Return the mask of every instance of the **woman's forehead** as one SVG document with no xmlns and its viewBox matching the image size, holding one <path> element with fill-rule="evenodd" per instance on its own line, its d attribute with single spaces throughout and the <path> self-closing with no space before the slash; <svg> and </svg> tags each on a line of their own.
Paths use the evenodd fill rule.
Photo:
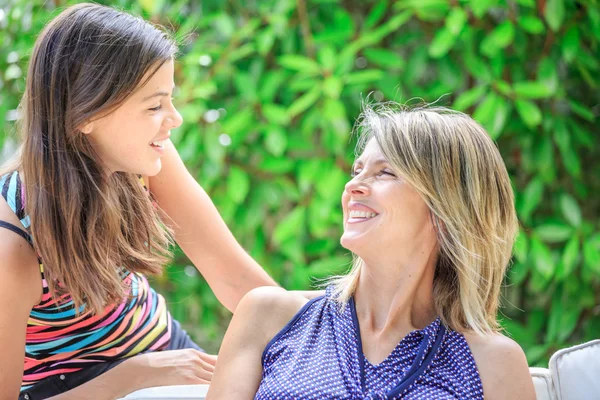
<svg viewBox="0 0 600 400">
<path fill-rule="evenodd" d="M 383 154 L 379 145 L 376 140 L 372 137 L 367 143 L 365 147 L 359 157 L 355 161 L 356 164 L 375 163 L 387 163 L 387 161 Z"/>
</svg>

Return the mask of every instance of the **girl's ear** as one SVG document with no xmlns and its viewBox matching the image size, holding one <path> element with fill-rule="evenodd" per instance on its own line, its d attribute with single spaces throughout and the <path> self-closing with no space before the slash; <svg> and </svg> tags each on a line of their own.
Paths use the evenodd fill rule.
<svg viewBox="0 0 600 400">
<path fill-rule="evenodd" d="M 93 122 L 89 121 L 91 122 L 87 122 L 79 126 L 78 129 L 79 131 L 85 134 L 89 134 L 92 132 L 93 128 Z"/>
</svg>

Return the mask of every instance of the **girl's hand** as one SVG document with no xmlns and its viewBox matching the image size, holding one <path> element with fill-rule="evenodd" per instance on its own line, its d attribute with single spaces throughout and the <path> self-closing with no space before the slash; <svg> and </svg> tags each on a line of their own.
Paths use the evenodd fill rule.
<svg viewBox="0 0 600 400">
<path fill-rule="evenodd" d="M 208 384 L 211 382 L 217 360 L 216 356 L 207 354 L 194 349 L 183 349 L 179 350 L 169 350 L 146 353 L 135 356 L 123 363 L 135 368 L 138 372 L 133 376 L 137 377 L 136 387 L 132 391 L 144 388 L 160 386 L 182 385 Z"/>
</svg>

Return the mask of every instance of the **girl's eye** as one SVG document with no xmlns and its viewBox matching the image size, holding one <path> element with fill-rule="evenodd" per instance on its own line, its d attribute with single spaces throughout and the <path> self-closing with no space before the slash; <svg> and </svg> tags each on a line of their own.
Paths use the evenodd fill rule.
<svg viewBox="0 0 600 400">
<path fill-rule="evenodd" d="M 395 177 L 395 174 L 391 172 L 386 170 L 382 170 L 381 173 L 383 175 L 388 175 L 394 177 Z"/>
<path fill-rule="evenodd" d="M 159 105 L 159 106 L 152 108 L 149 109 L 149 111 L 155 112 L 160 110 L 162 107 L 162 105 Z"/>
<path fill-rule="evenodd" d="M 356 170 L 351 171 L 350 175 L 352 178 L 358 175 L 358 173 L 359 175 L 361 171 L 360 169 L 356 169 Z"/>
</svg>

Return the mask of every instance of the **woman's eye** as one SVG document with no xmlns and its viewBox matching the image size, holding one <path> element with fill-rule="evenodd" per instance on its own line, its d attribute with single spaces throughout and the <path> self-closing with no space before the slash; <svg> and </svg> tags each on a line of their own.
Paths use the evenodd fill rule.
<svg viewBox="0 0 600 400">
<path fill-rule="evenodd" d="M 351 171 L 350 176 L 353 177 L 358 176 L 356 175 L 360 174 L 361 170 L 358 169 L 356 170 Z"/>
<path fill-rule="evenodd" d="M 397 176 L 395 174 L 387 170 L 382 170 L 381 173 L 383 175 L 388 175 L 393 177 Z"/>
<path fill-rule="evenodd" d="M 152 108 L 149 109 L 149 111 L 153 111 L 154 112 L 159 111 L 162 107 L 160 104 L 159 106 Z"/>
</svg>

